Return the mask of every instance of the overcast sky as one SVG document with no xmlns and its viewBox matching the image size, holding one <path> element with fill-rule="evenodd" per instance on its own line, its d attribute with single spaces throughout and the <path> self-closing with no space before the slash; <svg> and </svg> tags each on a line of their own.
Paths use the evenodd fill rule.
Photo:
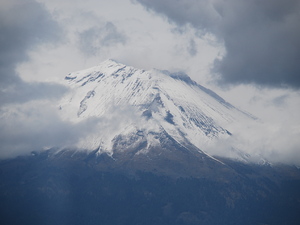
<svg viewBox="0 0 300 225">
<path fill-rule="evenodd" d="M 64 76 L 71 72 L 91 67 L 109 58 L 138 68 L 147 69 L 155 68 L 186 72 L 197 82 L 212 89 L 233 104 L 257 116 L 264 122 L 264 126 L 257 130 L 248 128 L 247 124 L 240 125 L 245 131 L 243 138 L 257 152 L 278 161 L 289 162 L 300 164 L 300 119 L 298 115 L 300 110 L 300 2 L 296 0 L 267 0 L 263 1 L 253 0 L 244 1 L 232 0 L 112 0 L 71 0 L 2 0 L 0 4 L 0 133 L 0 157 L 9 156 L 58 144 L 65 145 L 76 140 L 82 134 L 73 130 L 81 130 L 86 134 L 88 125 L 96 123 L 78 124 L 74 125 L 60 120 L 56 113 L 56 102 L 68 89 L 62 84 Z"/>
</svg>

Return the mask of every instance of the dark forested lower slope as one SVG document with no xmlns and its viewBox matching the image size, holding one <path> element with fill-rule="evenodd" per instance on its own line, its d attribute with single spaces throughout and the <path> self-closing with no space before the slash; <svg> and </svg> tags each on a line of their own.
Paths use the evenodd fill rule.
<svg viewBox="0 0 300 225">
<path fill-rule="evenodd" d="M 216 224 L 300 224 L 300 170 L 294 167 L 280 165 L 274 166 L 267 165 L 261 166 L 241 163 L 223 159 L 224 164 L 217 166 L 211 163 L 202 164 L 200 158 L 183 165 L 182 156 L 180 163 L 174 159 L 172 163 L 167 157 L 161 155 L 159 164 L 146 159 L 140 159 L 137 164 L 127 159 L 113 158 L 105 155 L 97 156 L 91 153 L 75 153 L 68 151 L 54 154 L 50 151 L 8 160 L 1 160 L 0 165 L 0 224 L 28 224 L 32 225 L 39 224 L 68 224 L 137 225 Z M 196 160 L 203 166 L 196 166 Z"/>
</svg>

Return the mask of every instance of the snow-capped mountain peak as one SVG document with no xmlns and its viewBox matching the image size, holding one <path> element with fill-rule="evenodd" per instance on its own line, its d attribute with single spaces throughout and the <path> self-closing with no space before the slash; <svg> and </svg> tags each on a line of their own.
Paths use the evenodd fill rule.
<svg viewBox="0 0 300 225">
<path fill-rule="evenodd" d="M 230 138 L 232 134 L 227 128 L 229 124 L 240 120 L 252 118 L 234 107 L 214 92 L 198 84 L 187 75 L 183 73 L 172 73 L 155 69 L 148 71 L 137 69 L 117 62 L 113 60 L 107 60 L 97 66 L 70 74 L 64 78 L 72 90 L 62 99 L 59 109 L 63 118 L 76 123 L 91 118 L 99 118 L 99 130 L 94 131 L 79 142 L 78 147 L 93 150 L 98 149 L 99 153 L 106 152 L 111 154 L 115 152 L 136 149 L 135 154 L 147 153 L 152 148 L 159 146 L 165 148 L 166 138 L 185 148 L 207 153 L 206 147 L 217 140 Z"/>
</svg>

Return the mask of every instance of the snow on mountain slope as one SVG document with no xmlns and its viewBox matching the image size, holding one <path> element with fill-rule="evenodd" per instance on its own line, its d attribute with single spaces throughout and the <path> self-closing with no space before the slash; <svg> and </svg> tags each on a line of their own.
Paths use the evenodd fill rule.
<svg viewBox="0 0 300 225">
<path fill-rule="evenodd" d="M 78 145 L 79 148 L 109 152 L 118 151 L 124 151 L 145 142 L 136 154 L 147 153 L 151 147 L 163 144 L 160 138 L 163 133 L 170 136 L 179 144 L 188 148 L 193 145 L 201 152 L 209 153 L 206 147 L 218 140 L 230 138 L 232 134 L 226 129 L 230 124 L 247 120 L 253 120 L 254 118 L 237 109 L 212 91 L 191 80 L 187 75 L 179 73 L 171 73 L 167 71 L 154 70 L 146 71 L 123 65 L 112 60 L 108 60 L 95 67 L 69 74 L 65 79 L 71 90 L 62 100 L 59 107 L 62 118 L 76 123 L 92 117 L 101 120 L 99 130 L 91 132 L 89 136 L 82 139 Z M 236 156 L 241 159 L 241 152 L 232 146 Z"/>
</svg>

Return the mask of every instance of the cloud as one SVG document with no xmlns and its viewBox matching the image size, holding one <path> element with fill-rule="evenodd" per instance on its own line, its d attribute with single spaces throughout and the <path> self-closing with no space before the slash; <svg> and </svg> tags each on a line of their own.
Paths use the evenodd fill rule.
<svg viewBox="0 0 300 225">
<path fill-rule="evenodd" d="M 119 44 L 125 44 L 127 40 L 127 39 L 126 35 L 119 31 L 115 25 L 111 22 L 107 22 L 104 26 L 100 27 L 98 26 L 90 28 L 79 33 L 79 49 L 87 55 L 91 55 L 93 56 L 98 54 L 101 53 L 102 48 L 107 47 L 113 46 Z"/>
<path fill-rule="evenodd" d="M 298 124 L 294 124 L 286 120 L 284 124 L 275 124 L 269 121 L 263 122 L 259 120 L 245 123 L 231 123 L 228 128 L 233 135 L 225 138 L 220 138 L 214 142 L 210 143 L 205 146 L 205 150 L 211 155 L 216 156 L 227 157 L 235 159 L 244 160 L 256 163 L 268 162 L 271 163 L 285 163 L 293 165 L 300 165 L 300 156 L 299 151 L 300 139 L 299 141 L 300 128 Z"/>
<path fill-rule="evenodd" d="M 58 102 L 54 101 L 35 100 L 21 104 L 17 104 L 0 107 L 0 158 L 8 158 L 31 153 L 33 151 L 40 151 L 51 148 L 86 150 L 95 150 L 101 146 L 103 151 L 111 151 L 111 139 L 126 127 L 128 121 L 138 124 L 143 124 L 138 118 L 135 107 L 130 106 L 117 106 L 113 105 L 107 109 L 108 113 L 104 116 L 100 117 L 90 117 L 74 122 L 67 119 L 62 119 L 59 115 Z M 99 137 L 103 137 L 102 141 Z"/>
<path fill-rule="evenodd" d="M 91 118 L 80 123 L 76 124 L 66 121 L 61 120 L 57 113 L 58 110 L 52 102 L 38 100 L 40 101 L 33 101 L 22 104 L 18 104 L 7 107 L 2 107 L 0 110 L 0 124 L 1 128 L 0 135 L 0 158 L 14 157 L 14 156 L 27 154 L 33 151 L 40 151 L 46 148 L 57 147 L 75 147 L 75 143 L 77 143 L 80 138 L 85 137 L 99 125 L 99 119 Z"/>
<path fill-rule="evenodd" d="M 283 1 L 279 0 L 267 0 L 262 2 L 255 0 L 244 1 L 232 0 L 227 1 L 223 0 L 180 0 L 176 1 L 168 0 L 135 0 L 147 8 L 165 16 L 171 21 L 175 23 L 179 26 L 183 26 L 189 24 L 204 32 L 211 33 L 217 36 L 220 42 L 223 42 L 226 49 L 226 53 L 224 57 L 215 61 L 213 72 L 220 75 L 219 82 L 222 84 L 247 84 L 251 83 L 264 86 L 277 87 L 284 87 L 286 86 L 298 89 L 300 88 L 300 64 L 297 62 L 300 57 L 300 28 L 299 24 L 300 18 L 300 2 L 296 0 Z"/>
<path fill-rule="evenodd" d="M 27 60 L 29 51 L 38 45 L 44 43 L 55 43 L 60 41 L 61 37 L 61 29 L 56 22 L 54 22 L 50 14 L 46 10 L 43 5 L 32 0 L 6 0 L 1 2 L 0 13 L 0 86 L 0 105 L 11 102 L 22 101 L 29 101 L 31 98 L 54 97 L 63 91 L 63 87 L 58 85 L 43 83 L 37 83 L 33 84 L 24 82 L 15 71 L 16 67 L 18 64 Z"/>
<path fill-rule="evenodd" d="M 2 89 L 1 95 L 0 98 L 0 105 L 2 105 L 14 103 L 21 103 L 33 100 L 42 99 L 57 99 L 61 97 L 67 90 L 67 88 L 61 85 L 54 83 L 33 82 L 27 83 L 21 81 L 21 82 L 9 85 L 8 87 Z"/>
<path fill-rule="evenodd" d="M 188 47 L 188 51 L 191 56 L 195 56 L 196 55 L 198 51 L 197 50 L 196 41 L 195 43 L 194 39 L 190 39 L 190 41 Z"/>
<path fill-rule="evenodd" d="M 289 97 L 289 95 L 287 94 L 286 94 L 276 97 L 272 100 L 272 104 L 276 105 L 277 106 L 286 106 L 286 102 Z"/>
</svg>

